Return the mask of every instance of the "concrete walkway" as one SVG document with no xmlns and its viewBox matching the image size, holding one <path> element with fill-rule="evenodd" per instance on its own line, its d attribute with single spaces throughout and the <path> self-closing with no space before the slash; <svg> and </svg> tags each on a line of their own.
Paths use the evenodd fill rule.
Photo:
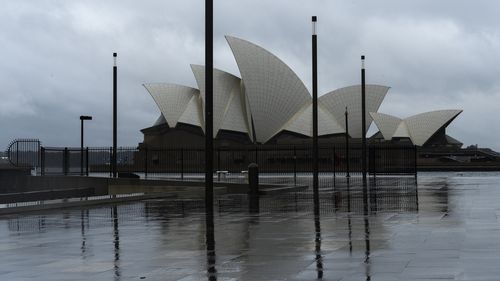
<svg viewBox="0 0 500 281">
<path fill-rule="evenodd" d="M 321 212 L 319 217 L 314 217 L 311 191 L 263 196 L 260 202 L 260 213 L 248 213 L 246 195 L 225 195 L 215 202 L 214 229 L 215 244 L 207 249 L 207 223 L 202 200 L 157 199 L 52 212 L 34 212 L 27 214 L 12 214 L 0 218 L 0 280 L 208 280 L 209 272 L 214 272 L 218 280 L 382 280 L 386 281 L 439 280 L 498 280 L 500 273 L 500 173 L 435 173 L 419 176 L 418 186 L 402 181 L 381 181 L 371 188 L 366 202 L 358 186 L 336 191 L 323 189 L 320 194 Z"/>
</svg>

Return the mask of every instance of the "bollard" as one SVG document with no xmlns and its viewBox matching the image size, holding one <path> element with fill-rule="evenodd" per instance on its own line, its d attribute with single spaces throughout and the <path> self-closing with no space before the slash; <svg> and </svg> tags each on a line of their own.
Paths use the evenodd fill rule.
<svg viewBox="0 0 500 281">
<path fill-rule="evenodd" d="M 41 154 L 41 164 L 40 162 L 41 170 L 41 176 L 45 176 L 45 148 L 43 147 L 42 146 L 40 150 Z"/>
<path fill-rule="evenodd" d="M 259 192 L 258 171 L 258 165 L 255 163 L 251 163 L 248 167 L 249 190 L 249 212 L 259 212 Z"/>
</svg>

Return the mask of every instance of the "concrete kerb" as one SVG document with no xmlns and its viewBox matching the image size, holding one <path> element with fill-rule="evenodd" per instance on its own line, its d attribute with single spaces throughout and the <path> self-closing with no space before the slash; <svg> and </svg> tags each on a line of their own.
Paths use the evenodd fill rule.
<svg viewBox="0 0 500 281">
<path fill-rule="evenodd" d="M 80 201 L 73 201 L 54 203 L 45 204 L 43 203 L 36 205 L 14 207 L 0 208 L 0 215 L 15 214 L 45 210 L 59 209 L 74 208 L 79 208 L 89 206 L 102 205 L 122 203 L 127 202 L 134 201 L 138 201 L 150 199 L 173 199 L 177 197 L 173 194 L 156 193 L 152 194 L 145 194 L 141 195 L 133 196 L 110 198 L 91 200 L 86 200 L 82 197 Z"/>
</svg>

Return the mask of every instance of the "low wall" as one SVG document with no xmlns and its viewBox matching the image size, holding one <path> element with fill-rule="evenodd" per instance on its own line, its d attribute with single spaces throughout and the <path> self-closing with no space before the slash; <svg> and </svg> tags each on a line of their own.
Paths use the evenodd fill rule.
<svg viewBox="0 0 500 281">
<path fill-rule="evenodd" d="M 30 175 L 30 169 L 26 169 L 9 167 L 0 167 L 0 193 L 6 193 L 13 192 L 17 187 L 24 186 L 25 182 L 24 178 Z"/>
<path fill-rule="evenodd" d="M 93 189 L 97 196 L 107 194 L 107 189 L 108 183 L 106 178 L 97 178 L 54 176 L 43 176 L 45 177 L 34 176 L 18 173 L 4 173 L 3 177 L 0 178 L 0 194 L 13 193 L 34 192 L 38 191 L 57 190 L 80 189 Z"/>
<path fill-rule="evenodd" d="M 113 178 L 93 177 L 71 176 L 31 176 L 29 170 L 15 170 L 5 171 L 0 171 L 0 203 L 20 202 L 55 199 L 76 197 L 95 196 L 113 194 L 136 193 L 171 193 L 180 198 L 199 198 L 204 196 L 204 182 L 200 181 L 156 180 L 149 180 L 134 178 Z M 248 184 L 236 183 L 214 182 L 214 194 L 246 194 L 248 191 Z M 278 190 L 281 192 L 285 192 L 293 190 L 297 188 L 303 189 L 308 187 L 292 187 L 281 185 L 275 185 L 261 184 L 260 189 L 263 194 L 267 191 Z"/>
</svg>

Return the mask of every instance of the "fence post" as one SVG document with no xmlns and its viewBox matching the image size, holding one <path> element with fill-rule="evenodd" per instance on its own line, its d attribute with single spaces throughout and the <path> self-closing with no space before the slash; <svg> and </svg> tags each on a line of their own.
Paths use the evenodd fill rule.
<svg viewBox="0 0 500 281">
<path fill-rule="evenodd" d="M 258 164 L 258 148 L 256 144 L 255 149 L 255 164 Z"/>
<path fill-rule="evenodd" d="M 113 147 L 110 147 L 109 150 L 109 160 L 110 158 L 109 167 L 109 177 L 111 178 L 113 174 L 112 173 L 112 168 L 113 164 L 112 163 L 113 159 L 112 161 L 113 153 Z"/>
<path fill-rule="evenodd" d="M 147 179 L 148 175 L 148 149 L 149 148 L 145 147 L 145 151 L 144 170 L 145 179 Z"/>
<path fill-rule="evenodd" d="M 37 164 L 38 168 L 42 169 L 41 168 L 41 143 L 38 139 L 37 144 L 37 149 L 38 147 L 37 152 L 38 150 L 37 157 Z M 38 175 L 36 168 L 35 169 L 35 175 Z M 41 172 L 40 173 L 41 175 Z"/>
<path fill-rule="evenodd" d="M 252 163 L 248 166 L 249 188 L 249 212 L 259 212 L 259 191 L 258 166 L 256 163 Z"/>
<path fill-rule="evenodd" d="M 375 180 L 376 178 L 376 171 L 377 173 L 376 168 L 377 168 L 376 159 L 376 147 L 374 146 L 371 147 L 372 151 L 371 150 L 372 154 L 372 161 L 371 161 L 373 172 L 373 176 Z M 385 173 L 387 173 L 386 170 Z"/>
<path fill-rule="evenodd" d="M 68 173 L 68 148 L 66 147 L 64 148 L 63 157 L 63 174 L 66 176 Z"/>
<path fill-rule="evenodd" d="M 45 148 L 43 147 L 42 146 L 40 150 L 41 156 L 41 161 L 40 166 L 41 172 L 41 176 L 44 176 L 45 174 Z"/>
<path fill-rule="evenodd" d="M 181 148 L 181 180 L 185 179 L 184 178 L 184 150 L 185 149 Z"/>
<path fill-rule="evenodd" d="M 294 157 L 294 184 L 296 187 L 297 183 L 297 160 L 296 147 L 294 144 L 294 151 L 293 149 L 294 154 L 293 159 Z"/>
<path fill-rule="evenodd" d="M 349 178 L 350 178 L 350 153 L 349 142 L 350 141 L 346 140 L 346 153 L 345 151 L 346 157 L 345 155 L 346 161 L 346 177 Z"/>
<path fill-rule="evenodd" d="M 218 148 L 216 149 L 217 153 L 217 171 L 220 171 L 220 148 Z M 220 174 L 222 174 L 218 172 L 217 174 L 218 180 L 219 182 L 220 180 Z M 234 160 L 234 156 L 233 154 L 233 158 Z"/>
<path fill-rule="evenodd" d="M 417 145 L 414 145 L 414 171 L 415 183 L 417 183 L 417 175 L 418 171 L 417 160 L 418 154 L 417 149 Z"/>
<path fill-rule="evenodd" d="M 333 187 L 336 187 L 336 159 L 335 150 L 335 146 L 333 146 L 333 159 L 332 157 L 333 163 Z"/>
<path fill-rule="evenodd" d="M 86 159 L 86 175 L 88 178 L 89 174 L 89 147 L 86 147 L 86 157 L 85 155 Z"/>
</svg>

